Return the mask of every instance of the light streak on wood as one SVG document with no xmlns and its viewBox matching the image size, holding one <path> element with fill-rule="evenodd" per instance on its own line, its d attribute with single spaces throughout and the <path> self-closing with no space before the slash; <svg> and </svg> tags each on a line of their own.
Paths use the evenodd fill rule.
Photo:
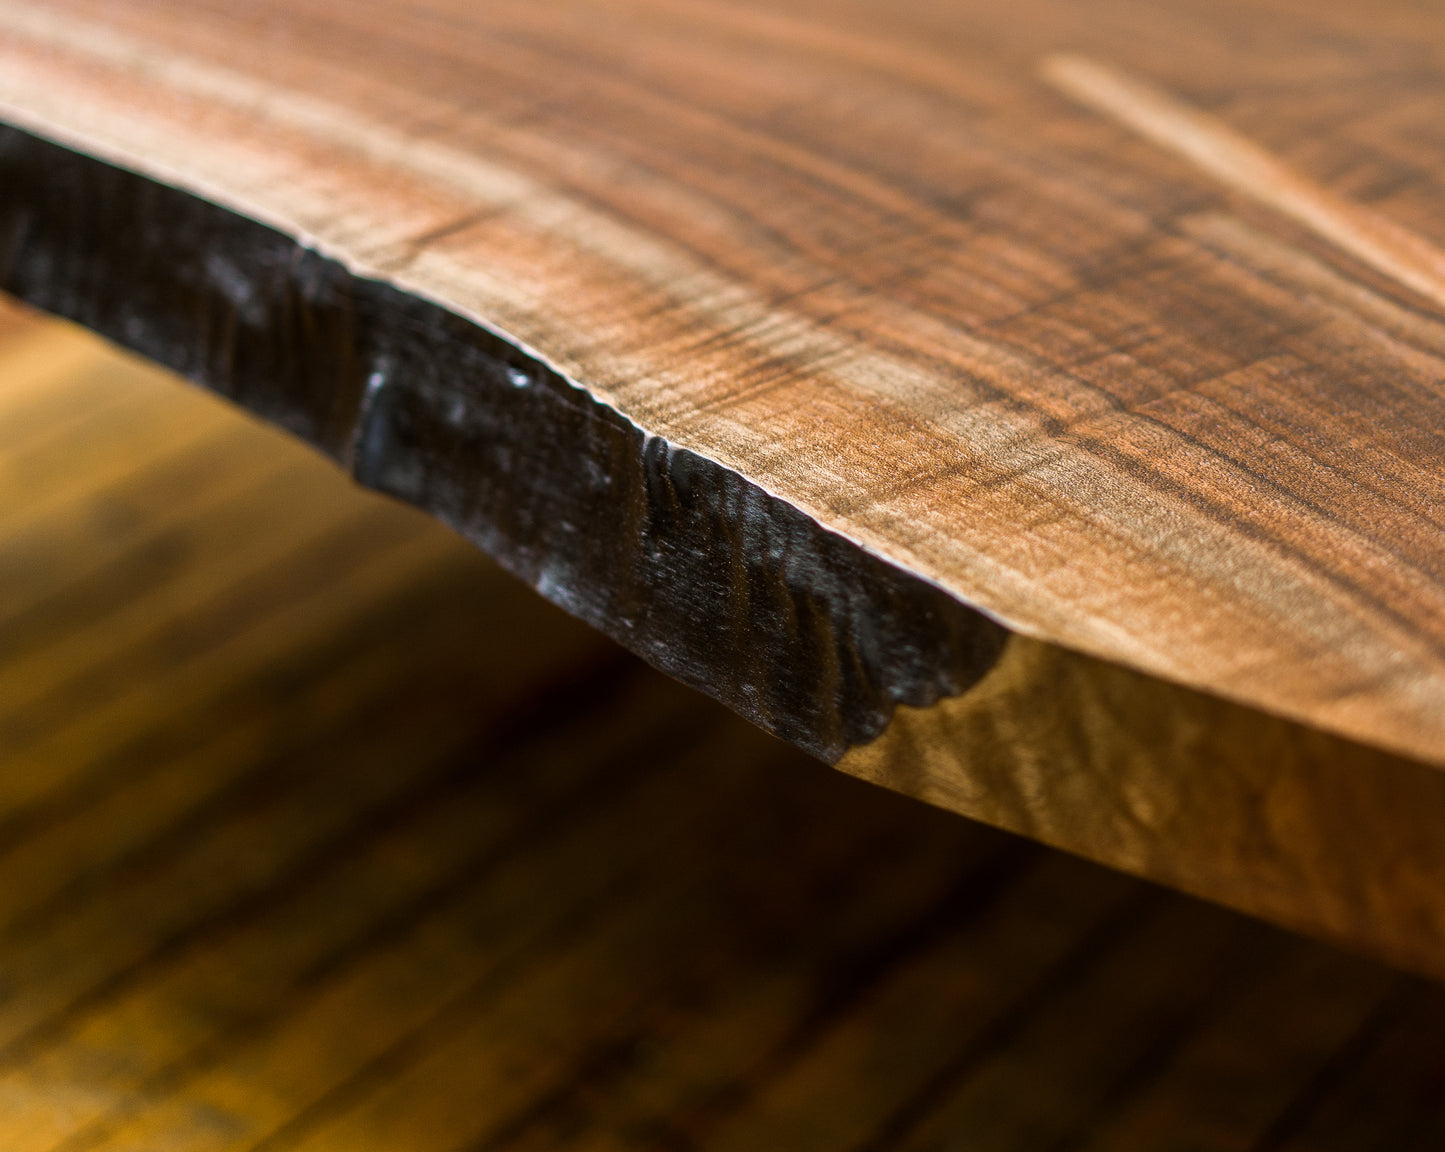
<svg viewBox="0 0 1445 1152">
<path fill-rule="evenodd" d="M 1192 162 L 1228 187 L 1290 217 L 1344 251 L 1441 307 L 1445 307 L 1445 253 L 1422 237 L 1361 204 L 1323 188 L 1217 118 L 1191 106 L 1156 87 L 1108 66 L 1078 55 L 1062 54 L 1047 57 L 1040 68 L 1043 77 L 1071 98 L 1122 123 L 1153 142 Z"/>
</svg>

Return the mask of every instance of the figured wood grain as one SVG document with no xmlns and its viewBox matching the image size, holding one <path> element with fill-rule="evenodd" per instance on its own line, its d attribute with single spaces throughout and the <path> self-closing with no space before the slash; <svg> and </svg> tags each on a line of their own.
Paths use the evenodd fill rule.
<svg viewBox="0 0 1445 1152">
<path fill-rule="evenodd" d="M 1438 986 L 843 778 L 626 656 L 417 513 L 355 489 L 314 453 L 91 336 L 0 307 L 0 794 L 0 1144 L 9 1152 L 352 1152 L 813 1149 L 897 1152 L 957 1144 L 989 1149 L 1429 1149 L 1441 1143 L 1445 995 Z M 334 526 L 359 520 L 371 526 L 337 561 Z M 12 691 L 43 678 L 45 707 Z"/>
<path fill-rule="evenodd" d="M 1445 876 L 1445 776 L 1438 769 L 1017 635 L 989 674 L 969 692 L 923 709 L 900 707 L 882 738 L 846 753 L 838 768 L 983 821 L 1343 944 L 1371 951 L 1407 968 L 1445 976 L 1445 903 L 1439 895 Z"/>
<path fill-rule="evenodd" d="M 460 0 L 0 1 L 0 108 L 6 121 L 3 283 L 212 384 L 328 448 L 365 481 L 432 507 L 550 596 L 796 743 L 856 771 L 1134 870 L 1439 971 L 1437 768 L 1445 761 L 1445 558 L 1442 554 L 1442 63 L 1444 16 L 1419 5 L 1208 0 L 860 5 L 702 0 L 464 4 Z"/>
</svg>

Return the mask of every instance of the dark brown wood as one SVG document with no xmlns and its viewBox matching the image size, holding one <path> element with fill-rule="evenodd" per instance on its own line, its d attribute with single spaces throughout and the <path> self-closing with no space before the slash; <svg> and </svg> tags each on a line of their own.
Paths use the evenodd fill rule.
<svg viewBox="0 0 1445 1152">
<path fill-rule="evenodd" d="M 1445 761 L 1445 444 L 1440 417 L 1445 360 L 1443 16 L 1411 3 L 1194 0 L 863 5 L 660 0 L 467 3 L 413 0 L 2 0 L 0 12 L 2 283 L 166 361 L 323 445 L 365 481 L 432 508 L 554 599 L 799 745 L 862 773 L 1215 897 L 1442 972 L 1437 770 Z M 950 738 L 962 713 L 1011 735 L 995 756 Z M 1118 698 L 1123 717 L 1068 711 Z"/>
</svg>

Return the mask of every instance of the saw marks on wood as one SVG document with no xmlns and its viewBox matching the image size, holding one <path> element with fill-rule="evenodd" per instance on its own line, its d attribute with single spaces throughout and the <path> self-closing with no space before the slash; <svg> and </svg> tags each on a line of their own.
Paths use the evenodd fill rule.
<svg viewBox="0 0 1445 1152">
<path fill-rule="evenodd" d="M 913 1152 L 929 1149 L 1432 1149 L 1445 1137 L 1445 997 L 1437 987 L 853 782 L 795 753 L 604 644 L 418 515 L 351 489 L 329 464 L 196 392 L 66 329 L 4 313 L 0 315 L 0 1146 L 11 1152 L 410 1152 L 765 1148 Z"/>
</svg>

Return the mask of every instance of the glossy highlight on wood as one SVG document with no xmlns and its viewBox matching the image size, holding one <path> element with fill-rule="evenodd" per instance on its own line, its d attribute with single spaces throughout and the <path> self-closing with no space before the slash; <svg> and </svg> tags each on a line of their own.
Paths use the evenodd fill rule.
<svg viewBox="0 0 1445 1152">
<path fill-rule="evenodd" d="M 1166 149 L 1178 153 L 1227 186 L 1287 216 L 1439 307 L 1445 307 L 1445 251 L 1389 220 L 1306 179 L 1220 121 L 1187 106 L 1152 87 L 1085 58 L 1063 55 L 1045 59 L 1040 75 L 1082 103 L 1115 118 Z"/>
</svg>

